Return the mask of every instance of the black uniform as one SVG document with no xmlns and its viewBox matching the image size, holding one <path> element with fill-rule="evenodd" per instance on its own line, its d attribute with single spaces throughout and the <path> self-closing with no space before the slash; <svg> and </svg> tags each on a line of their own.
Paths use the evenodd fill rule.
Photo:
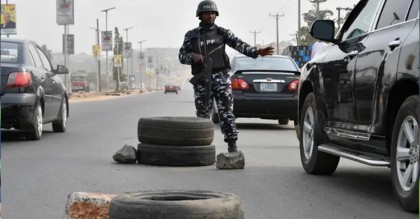
<svg viewBox="0 0 420 219">
<path fill-rule="evenodd" d="M 204 84 L 195 84 L 194 89 L 196 112 L 197 117 L 210 118 L 213 105 L 213 99 L 215 99 L 217 104 L 220 121 L 221 130 L 224 135 L 224 139 L 227 143 L 230 140 L 237 140 L 237 133 L 235 119 L 233 112 L 233 99 L 231 87 L 231 82 L 228 73 L 230 66 L 229 58 L 224 50 L 226 44 L 244 55 L 255 58 L 258 58 L 257 48 L 253 47 L 239 39 L 229 30 L 216 25 L 212 25 L 201 22 L 199 27 L 187 32 L 182 46 L 179 52 L 179 59 L 181 63 L 191 65 L 193 75 L 199 73 L 202 68 L 202 64 L 197 64 L 192 61 L 192 53 L 200 54 L 204 57 L 209 57 L 213 60 L 212 77 L 212 93 L 210 96 L 210 100 L 206 101 L 205 88 Z"/>
</svg>

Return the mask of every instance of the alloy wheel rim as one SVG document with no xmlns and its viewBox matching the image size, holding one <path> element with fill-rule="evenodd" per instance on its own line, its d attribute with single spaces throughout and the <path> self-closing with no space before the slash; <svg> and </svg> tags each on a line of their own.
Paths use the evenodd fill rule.
<svg viewBox="0 0 420 219">
<path fill-rule="evenodd" d="M 308 107 L 306 112 L 305 114 L 303 126 L 303 146 L 304 154 L 306 159 L 310 159 L 312 155 L 313 151 L 314 141 L 313 137 L 314 129 L 313 131 L 314 121 L 314 116 L 313 109 L 310 107 Z"/>
<path fill-rule="evenodd" d="M 419 164 L 419 148 L 420 140 L 419 127 L 417 122 L 415 118 L 411 116 L 407 116 L 404 120 L 401 125 L 398 136 L 396 148 L 396 169 L 399 183 L 401 187 L 404 191 L 409 191 L 415 187 L 418 178 Z"/>
<path fill-rule="evenodd" d="M 37 113 L 37 126 L 36 128 L 38 132 L 39 136 L 43 135 L 42 134 L 43 129 L 43 125 L 42 110 L 41 106 L 38 106 Z"/>
</svg>

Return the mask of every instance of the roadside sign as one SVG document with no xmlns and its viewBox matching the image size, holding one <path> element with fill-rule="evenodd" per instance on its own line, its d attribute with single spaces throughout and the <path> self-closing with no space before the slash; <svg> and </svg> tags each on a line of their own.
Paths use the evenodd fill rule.
<svg viewBox="0 0 420 219">
<path fill-rule="evenodd" d="M 93 45 L 92 48 L 92 54 L 94 59 L 99 60 L 101 51 L 101 49 L 100 45 Z"/>
<path fill-rule="evenodd" d="M 74 0 L 57 0 L 56 3 L 56 12 L 57 18 L 56 16 L 56 21 L 58 25 L 65 25 L 74 24 Z"/>
<path fill-rule="evenodd" d="M 17 34 L 16 25 L 16 5 L 14 4 L 1 4 L 1 18 L 0 23 L 1 35 L 13 34 Z"/>
<path fill-rule="evenodd" d="M 72 34 L 67 34 L 67 54 L 74 54 L 74 35 Z M 65 53 L 64 46 L 65 39 L 65 35 L 63 33 L 63 41 L 62 39 L 63 44 L 62 49 L 63 47 L 63 54 Z"/>
<path fill-rule="evenodd" d="M 120 55 L 114 55 L 114 67 L 122 67 L 122 56 Z"/>
<path fill-rule="evenodd" d="M 123 55 L 124 58 L 131 58 L 132 54 L 132 43 L 130 42 L 124 42 L 124 46 Z"/>
<path fill-rule="evenodd" d="M 112 49 L 112 31 L 102 31 L 101 33 L 102 47 L 102 51 L 111 51 Z"/>
</svg>

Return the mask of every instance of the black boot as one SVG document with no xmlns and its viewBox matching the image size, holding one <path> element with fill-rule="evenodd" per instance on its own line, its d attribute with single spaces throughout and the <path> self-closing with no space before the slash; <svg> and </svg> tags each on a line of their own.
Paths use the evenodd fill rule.
<svg viewBox="0 0 420 219">
<path fill-rule="evenodd" d="M 228 151 L 229 153 L 236 152 L 237 152 L 237 149 L 236 140 L 229 140 L 228 143 Z"/>
</svg>

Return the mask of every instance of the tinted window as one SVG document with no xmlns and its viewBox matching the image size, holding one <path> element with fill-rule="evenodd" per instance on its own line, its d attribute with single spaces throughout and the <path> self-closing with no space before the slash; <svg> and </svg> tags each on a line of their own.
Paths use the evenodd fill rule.
<svg viewBox="0 0 420 219">
<path fill-rule="evenodd" d="M 20 59 L 20 47 L 21 47 L 19 43 L 5 42 L 1 42 L 1 63 L 18 63 Z"/>
<path fill-rule="evenodd" d="M 260 57 L 256 59 L 251 58 L 247 57 L 239 57 L 235 59 L 235 70 L 266 70 L 264 69 L 270 70 L 274 70 L 295 71 L 299 71 L 291 59 L 278 57 L 266 57 L 264 58 Z"/>
<path fill-rule="evenodd" d="M 358 36 L 363 35 L 361 34 L 367 33 L 372 25 L 375 16 L 375 12 L 376 12 L 381 1 L 382 0 L 372 0 L 368 1 L 360 2 L 360 4 L 365 4 L 365 5 L 361 10 L 348 28 L 344 30 L 342 39 L 344 40 Z"/>
<path fill-rule="evenodd" d="M 410 5 L 411 1 L 407 0 L 387 0 L 381 14 L 378 22 L 377 29 L 400 23 L 404 21 L 405 21 L 406 14 Z"/>
<path fill-rule="evenodd" d="M 42 62 L 34 46 L 33 45 L 29 45 L 29 52 L 32 58 L 34 65 L 38 68 L 44 69 L 43 68 Z"/>
<path fill-rule="evenodd" d="M 407 20 L 410 20 L 418 17 L 419 11 L 419 0 L 414 0 L 410 10 L 409 15 Z"/>
<path fill-rule="evenodd" d="M 37 48 L 37 50 L 39 54 L 43 64 L 45 70 L 46 69 L 47 71 L 51 71 L 52 70 L 51 65 L 51 64 L 48 59 L 42 51 L 41 49 Z"/>
</svg>

